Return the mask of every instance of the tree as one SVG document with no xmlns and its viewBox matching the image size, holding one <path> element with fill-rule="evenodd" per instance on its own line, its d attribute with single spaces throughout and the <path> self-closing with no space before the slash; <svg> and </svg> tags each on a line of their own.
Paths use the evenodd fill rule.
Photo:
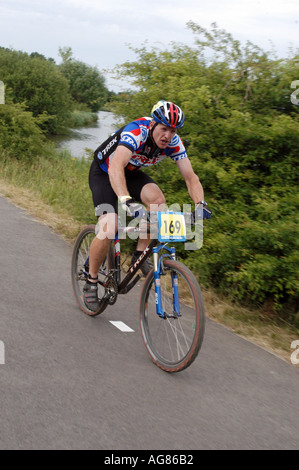
<svg viewBox="0 0 299 470">
<path fill-rule="evenodd" d="M 100 73 L 96 67 L 92 67 L 84 63 L 74 59 L 71 48 L 61 48 L 58 50 L 63 61 L 60 67 L 61 72 L 65 78 L 69 81 L 71 94 L 74 101 L 85 104 L 94 112 L 99 111 L 106 101 L 108 95 L 108 91 L 105 85 L 105 78 Z"/>
<path fill-rule="evenodd" d="M 65 47 L 63 48 L 59 47 L 59 54 L 62 59 L 64 64 L 72 60 L 73 60 L 73 52 L 71 47 Z"/>
<path fill-rule="evenodd" d="M 1 79 L 5 82 L 7 95 L 10 95 L 14 103 L 23 103 L 29 111 L 31 111 L 34 117 L 43 116 L 43 120 L 39 121 L 42 128 L 49 133 L 56 133 L 63 129 L 71 107 L 71 101 L 68 81 L 63 77 L 54 63 L 36 54 L 29 56 L 27 53 L 0 48 L 0 61 Z"/>
</svg>

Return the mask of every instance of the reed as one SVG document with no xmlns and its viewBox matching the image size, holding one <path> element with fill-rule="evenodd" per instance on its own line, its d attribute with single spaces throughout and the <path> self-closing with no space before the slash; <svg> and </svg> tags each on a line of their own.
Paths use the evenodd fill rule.
<svg viewBox="0 0 299 470">
<path fill-rule="evenodd" d="M 98 118 L 98 117 L 97 113 L 79 110 L 76 110 L 71 113 L 70 119 L 69 117 L 68 127 L 71 128 L 78 128 L 82 127 L 87 126 L 96 122 L 97 122 Z"/>
</svg>

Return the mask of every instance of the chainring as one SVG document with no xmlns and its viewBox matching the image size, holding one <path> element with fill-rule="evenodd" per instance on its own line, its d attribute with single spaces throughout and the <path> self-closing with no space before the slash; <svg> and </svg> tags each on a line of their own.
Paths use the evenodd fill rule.
<svg viewBox="0 0 299 470">
<path fill-rule="evenodd" d="M 105 284 L 105 296 L 108 300 L 108 304 L 110 305 L 114 305 L 116 303 L 118 295 L 118 287 L 115 281 L 112 277 L 109 277 Z"/>
</svg>

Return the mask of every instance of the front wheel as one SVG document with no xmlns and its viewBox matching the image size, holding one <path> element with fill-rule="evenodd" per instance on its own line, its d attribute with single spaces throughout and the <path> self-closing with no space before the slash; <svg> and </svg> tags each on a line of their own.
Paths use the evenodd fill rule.
<svg viewBox="0 0 299 470">
<path fill-rule="evenodd" d="M 146 348 L 153 362 L 162 369 L 168 372 L 178 372 L 188 367 L 195 360 L 201 347 L 204 335 L 205 323 L 205 312 L 200 288 L 195 277 L 187 267 L 178 261 L 164 260 L 164 269 L 160 276 L 161 296 L 161 301 L 164 317 L 158 316 L 156 310 L 156 297 L 154 275 L 153 271 L 149 274 L 145 281 L 141 295 L 140 308 L 140 323 L 143 340 Z"/>
</svg>

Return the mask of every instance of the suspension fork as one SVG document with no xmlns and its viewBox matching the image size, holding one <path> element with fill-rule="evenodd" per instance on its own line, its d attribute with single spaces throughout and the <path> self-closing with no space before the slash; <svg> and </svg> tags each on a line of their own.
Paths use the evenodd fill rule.
<svg viewBox="0 0 299 470">
<path fill-rule="evenodd" d="M 158 252 L 163 248 L 164 248 L 170 253 L 166 256 L 174 260 L 176 259 L 176 253 L 174 247 L 169 248 L 163 244 L 153 248 L 154 270 L 155 294 L 156 309 L 157 315 L 163 318 L 172 317 L 174 315 L 166 315 L 163 309 L 161 291 L 161 276 L 163 268 L 163 256 L 159 258 Z M 175 318 L 180 317 L 179 297 L 178 286 L 178 277 L 176 272 L 172 271 L 171 273 L 172 279 L 173 306 L 173 313 L 175 316 Z"/>
<path fill-rule="evenodd" d="M 160 249 L 160 246 L 153 248 L 154 273 L 155 293 L 156 312 L 159 317 L 165 318 L 165 314 L 163 310 L 162 304 L 161 293 L 161 282 L 160 278 L 161 262 L 161 258 L 159 259 L 158 253 Z"/>
<path fill-rule="evenodd" d="M 115 280 L 118 286 L 121 280 L 120 258 L 120 242 L 119 238 L 118 233 L 116 233 L 114 241 L 114 253 L 115 260 L 114 260 L 116 272 L 115 276 Z"/>
</svg>

